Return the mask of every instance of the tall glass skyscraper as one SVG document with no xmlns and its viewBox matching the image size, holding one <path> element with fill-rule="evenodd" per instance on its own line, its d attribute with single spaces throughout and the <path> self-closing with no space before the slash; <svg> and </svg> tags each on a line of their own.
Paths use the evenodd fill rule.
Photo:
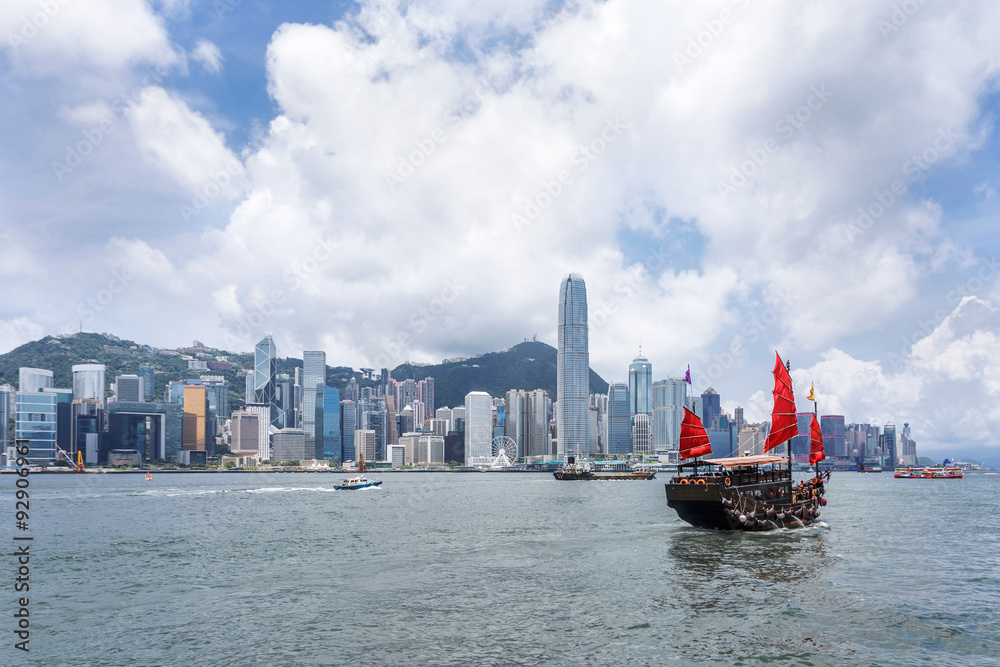
<svg viewBox="0 0 1000 667">
<path fill-rule="evenodd" d="M 279 430 L 284 427 L 284 420 L 282 411 L 278 405 L 276 385 L 276 346 L 269 333 L 255 346 L 254 357 L 254 388 L 253 403 L 269 405 L 270 424 Z"/>
<path fill-rule="evenodd" d="M 340 394 L 337 389 L 322 384 L 317 387 L 316 396 L 316 447 L 319 458 L 340 462 L 344 460 L 343 456 L 341 430 L 341 411 Z"/>
<path fill-rule="evenodd" d="M 574 273 L 563 280 L 560 287 L 558 310 L 557 379 L 557 409 L 556 420 L 559 457 L 564 458 L 569 455 L 579 456 L 589 451 L 589 351 L 588 314 L 586 288 L 583 277 Z"/>
<path fill-rule="evenodd" d="M 633 360 L 629 367 L 629 379 L 630 411 L 631 415 L 641 414 L 652 415 L 652 376 L 651 363 L 641 354 Z"/>
<path fill-rule="evenodd" d="M 152 366 L 144 365 L 139 368 L 139 374 L 143 379 L 143 401 L 153 401 L 155 397 L 155 368 Z"/>
<path fill-rule="evenodd" d="M 317 387 L 325 385 L 326 377 L 326 354 L 322 351 L 303 351 L 302 385 L 302 428 L 305 433 L 307 450 L 311 451 L 315 450 L 317 458 L 321 458 L 325 452 L 321 433 L 317 437 L 317 425 L 322 420 L 317 418 L 317 412 L 322 412 L 324 406 L 322 402 L 317 402 Z M 339 429 L 339 414 L 338 416 L 338 431 Z"/>
<path fill-rule="evenodd" d="M 608 442 L 607 454 L 613 456 L 627 456 L 632 450 L 632 431 L 630 413 L 630 401 L 628 385 L 623 382 L 615 382 L 609 385 L 608 402 Z"/>
</svg>

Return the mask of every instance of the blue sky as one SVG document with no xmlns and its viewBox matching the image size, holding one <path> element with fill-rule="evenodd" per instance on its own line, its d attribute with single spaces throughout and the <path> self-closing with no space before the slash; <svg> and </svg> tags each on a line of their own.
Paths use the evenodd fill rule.
<svg viewBox="0 0 1000 667">
<path fill-rule="evenodd" d="M 998 78 L 1000 12 L 985 0 L 954 7 L 922 5 L 891 31 L 894 2 L 798 3 L 549 2 L 525 0 L 495 6 L 459 0 L 354 3 L 97 0 L 66 4 L 36 27 L 37 2 L 17 0 L 0 7 L 0 122 L 12 130 L 0 135 L 0 268 L 15 287 L 0 304 L 0 348 L 80 326 L 168 348 L 198 340 L 242 351 L 269 330 L 285 354 L 324 348 L 331 362 L 359 367 L 468 355 L 509 346 L 534 334 L 554 344 L 558 281 L 570 271 L 584 274 L 590 298 L 592 366 L 607 379 L 623 377 L 640 340 L 658 378 L 691 372 L 754 420 L 767 417 L 772 353 L 791 358 L 797 384 L 816 380 L 821 412 L 845 414 L 849 421 L 910 422 L 922 452 L 997 459 L 992 432 L 1000 426 L 998 278 Z M 925 168 L 906 170 L 911 155 L 931 155 Z"/>
</svg>

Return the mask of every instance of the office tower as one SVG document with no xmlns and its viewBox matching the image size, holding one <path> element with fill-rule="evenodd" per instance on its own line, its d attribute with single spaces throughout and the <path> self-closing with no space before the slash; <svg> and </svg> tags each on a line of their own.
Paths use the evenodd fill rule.
<svg viewBox="0 0 1000 667">
<path fill-rule="evenodd" d="M 183 451 L 207 451 L 207 443 L 208 401 L 206 388 L 202 385 L 185 384 L 183 390 L 183 426 L 182 447 Z"/>
<path fill-rule="evenodd" d="M 366 462 L 369 463 L 376 461 L 376 434 L 374 430 L 364 429 L 359 429 L 354 431 L 354 442 L 353 447 L 355 454 L 355 460 L 359 462 L 362 453 Z"/>
<path fill-rule="evenodd" d="M 824 415 L 820 417 L 820 424 L 823 435 L 823 440 L 824 452 L 827 457 L 845 457 L 848 455 L 845 437 L 845 418 L 841 415 Z"/>
<path fill-rule="evenodd" d="M 465 448 L 467 465 L 482 465 L 489 464 L 491 456 L 492 414 L 492 402 L 489 393 L 478 391 L 468 392 L 465 398 Z"/>
<path fill-rule="evenodd" d="M 599 411 L 595 408 L 591 407 L 589 411 L 589 432 L 590 440 L 589 451 L 592 456 L 600 453 L 599 442 L 600 425 L 599 420 Z"/>
<path fill-rule="evenodd" d="M 614 457 L 627 456 L 632 450 L 631 438 L 632 434 L 630 414 L 630 408 L 631 404 L 628 385 L 624 382 L 615 382 L 609 385 L 608 402 L 609 441 L 607 454 Z"/>
<path fill-rule="evenodd" d="M 452 410 L 448 407 L 441 407 L 436 410 L 434 414 L 436 419 L 447 421 L 446 432 L 450 432 L 454 430 L 452 422 Z"/>
<path fill-rule="evenodd" d="M 629 391 L 631 415 L 641 414 L 652 415 L 652 376 L 651 363 L 640 353 L 629 366 Z"/>
<path fill-rule="evenodd" d="M 14 394 L 15 440 L 28 439 L 29 452 L 27 457 L 31 465 L 46 466 L 57 459 L 57 445 L 65 451 L 70 446 L 71 434 L 69 405 L 72 401 L 72 392 L 67 389 L 58 389 L 43 386 L 52 380 L 51 373 L 38 369 L 28 369 L 22 368 L 20 380 L 23 385 L 29 387 L 36 386 L 36 390 L 18 391 Z M 60 425 L 60 414 L 64 416 Z"/>
<path fill-rule="evenodd" d="M 438 419 L 427 419 L 424 426 L 423 433 L 442 436 L 442 438 L 447 435 L 448 424 L 446 420 Z"/>
<path fill-rule="evenodd" d="M 286 379 L 276 382 L 277 396 L 277 403 L 281 418 L 282 428 L 296 428 L 298 414 L 295 404 L 295 399 L 294 386 L 291 380 Z"/>
<path fill-rule="evenodd" d="M 269 418 L 271 426 L 278 430 L 284 427 L 284 416 L 278 402 L 278 393 L 276 377 L 276 347 L 272 338 L 269 334 L 256 344 L 254 354 L 254 389 L 252 403 L 269 405 Z"/>
<path fill-rule="evenodd" d="M 399 415 L 399 420 L 398 433 L 403 434 L 410 433 L 415 431 L 415 424 L 412 405 L 406 405 Z"/>
<path fill-rule="evenodd" d="M 249 403 L 244 408 L 244 412 L 256 415 L 258 418 L 258 424 L 259 432 L 258 439 L 259 445 L 258 456 L 260 461 L 267 461 L 271 460 L 271 453 L 270 436 L 272 428 L 270 425 L 270 405 Z"/>
<path fill-rule="evenodd" d="M 652 454 L 652 444 L 649 415 L 644 413 L 637 413 L 632 419 L 632 453 L 640 455 Z"/>
<path fill-rule="evenodd" d="M 355 439 L 354 435 L 357 427 L 357 405 L 355 401 L 349 400 L 343 400 L 341 403 L 341 429 L 342 447 L 343 455 L 342 462 L 357 460 L 354 446 Z"/>
<path fill-rule="evenodd" d="M 597 410 L 597 422 L 596 433 L 591 434 L 592 451 L 607 454 L 607 429 L 608 425 L 607 418 L 608 398 L 607 394 L 592 394 L 590 398 L 590 404 L 591 410 Z M 593 447 L 596 440 L 596 449 Z"/>
<path fill-rule="evenodd" d="M 387 416 L 384 399 L 374 397 L 370 398 L 362 398 L 358 406 L 358 429 L 372 431 L 375 437 L 374 456 L 370 459 L 366 456 L 366 460 L 377 461 L 385 461 L 388 442 L 388 431 Z"/>
<path fill-rule="evenodd" d="M 653 384 L 653 420 L 652 429 L 654 451 L 675 451 L 679 448 L 680 427 L 683 416 L 683 407 L 689 403 L 686 396 L 687 384 L 683 378 L 669 378 Z"/>
<path fill-rule="evenodd" d="M 811 449 L 811 434 L 810 430 L 813 412 L 796 412 L 797 424 L 797 434 L 791 438 L 791 445 L 793 460 L 797 462 L 804 462 L 808 463 L 808 459 Z"/>
<path fill-rule="evenodd" d="M 417 448 L 420 438 L 420 434 L 413 432 L 408 432 L 401 435 L 399 439 L 398 445 L 404 448 L 404 458 L 405 464 L 414 465 L 418 457 Z"/>
<path fill-rule="evenodd" d="M 341 463 L 344 459 L 341 429 L 341 404 L 339 390 L 325 385 L 318 385 L 316 399 L 317 407 L 316 430 L 318 458 Z"/>
<path fill-rule="evenodd" d="M 320 412 L 324 406 L 317 403 L 317 387 L 325 385 L 326 379 L 326 355 L 324 351 L 303 351 L 302 381 L 302 428 L 306 438 L 306 447 L 315 450 L 320 457 L 323 452 L 323 443 L 319 442 L 317 447 L 317 432 L 316 428 L 317 416 L 317 405 Z"/>
<path fill-rule="evenodd" d="M 380 394 L 386 397 L 390 395 L 389 391 L 389 387 L 391 380 L 389 369 L 383 367 L 380 371 Z"/>
<path fill-rule="evenodd" d="M 452 429 L 454 432 L 463 433 L 465 432 L 466 417 L 466 409 L 464 405 L 452 408 Z"/>
<path fill-rule="evenodd" d="M 896 437 L 896 430 L 894 424 L 890 422 L 884 425 L 881 440 L 881 445 L 883 460 L 883 468 L 890 470 L 894 470 L 897 464 L 898 459 Z"/>
<path fill-rule="evenodd" d="M 746 423 L 744 417 L 744 411 L 742 407 L 738 405 L 734 411 L 734 425 L 738 432 L 745 428 Z"/>
<path fill-rule="evenodd" d="M 11 384 L 0 385 L 0 454 L 6 454 L 8 447 L 13 445 L 10 436 L 10 427 L 15 414 L 16 390 Z"/>
<path fill-rule="evenodd" d="M 207 391 L 209 403 L 209 408 L 212 414 L 222 420 L 229 419 L 231 414 L 228 385 L 223 381 L 211 381 L 203 383 Z"/>
<path fill-rule="evenodd" d="M 122 375 L 116 377 L 114 389 L 114 400 L 120 402 L 144 402 L 145 396 L 143 378 L 137 375 Z M 74 386 L 74 397 L 78 400 L 84 398 L 97 398 L 92 396 L 77 396 L 76 386 Z M 74 370 L 74 385 L 76 385 L 77 374 Z"/>
<path fill-rule="evenodd" d="M 434 388 L 434 378 L 428 377 L 417 383 L 418 395 L 418 400 L 424 405 L 424 414 L 428 417 L 434 414 L 435 409 Z"/>
<path fill-rule="evenodd" d="M 21 367 L 19 370 L 19 380 L 18 391 L 25 392 L 38 392 L 45 389 L 54 387 L 53 380 L 53 372 L 50 370 L 26 367 Z"/>
<path fill-rule="evenodd" d="M 348 382 L 345 389 L 345 399 L 357 403 L 360 399 L 360 393 L 359 384 L 356 378 L 352 376 Z"/>
<path fill-rule="evenodd" d="M 273 460 L 280 463 L 288 461 L 304 461 L 314 459 L 314 452 L 309 452 L 306 446 L 305 433 L 300 429 L 285 428 L 279 430 L 272 435 L 272 454 Z"/>
<path fill-rule="evenodd" d="M 250 403 L 254 402 L 254 391 L 255 371 L 251 370 L 246 371 L 245 384 L 244 404 Z"/>
<path fill-rule="evenodd" d="M 111 450 L 133 450 L 138 451 L 142 459 L 147 461 L 156 459 L 173 460 L 183 448 L 184 412 L 182 405 L 174 403 L 140 402 L 112 402 L 107 405 L 108 425 L 108 446 L 103 445 L 97 454 L 97 460 L 91 460 L 89 445 L 86 459 L 88 463 L 106 463 Z"/>
<path fill-rule="evenodd" d="M 416 447 L 416 454 L 413 461 L 413 465 L 443 465 L 445 462 L 445 443 L 444 436 L 436 434 L 432 435 L 420 435 Z"/>
<path fill-rule="evenodd" d="M 388 445 L 393 445 L 398 443 L 398 438 L 400 434 L 397 421 L 397 414 L 395 404 L 395 397 L 390 395 L 385 395 L 384 398 L 386 406 L 386 416 Z"/>
<path fill-rule="evenodd" d="M 557 385 L 557 424 L 556 433 L 560 457 L 584 454 L 589 448 L 589 355 L 587 298 L 584 280 L 579 274 L 571 274 L 561 283 L 558 308 Z"/>
<path fill-rule="evenodd" d="M 139 373 L 143 380 L 143 401 L 154 401 L 155 397 L 155 370 L 153 366 L 144 365 L 140 366 Z"/>
<path fill-rule="evenodd" d="M 237 410 L 232 413 L 231 420 L 231 439 L 230 448 L 234 456 L 258 456 L 260 448 L 260 415 L 244 410 Z"/>
<path fill-rule="evenodd" d="M 516 443 L 519 454 L 526 456 L 525 449 L 527 425 L 527 415 L 526 406 L 527 392 L 516 390 L 509 390 L 506 395 L 506 416 L 504 430 L 504 435 L 513 439 Z"/>
<path fill-rule="evenodd" d="M 713 388 L 709 387 L 701 396 L 702 400 L 702 412 L 701 416 L 703 424 L 707 428 L 715 428 L 714 420 L 721 414 L 721 399 L 719 395 Z"/>
<path fill-rule="evenodd" d="M 548 425 L 551 403 L 545 390 L 538 389 L 533 391 L 512 390 L 507 393 L 505 401 L 505 414 L 504 435 L 515 440 L 520 457 L 529 462 L 540 462 L 550 455 L 551 441 Z"/>
<path fill-rule="evenodd" d="M 85 463 L 98 463 L 99 435 L 104 429 L 104 414 L 99 401 L 95 399 L 74 399 L 71 408 L 71 439 L 69 453 L 74 464 L 77 460 L 77 451 L 81 454 Z"/>
<path fill-rule="evenodd" d="M 106 366 L 102 364 L 81 364 L 72 366 L 74 399 L 92 399 L 100 401 L 102 410 L 105 404 L 105 380 Z"/>
</svg>

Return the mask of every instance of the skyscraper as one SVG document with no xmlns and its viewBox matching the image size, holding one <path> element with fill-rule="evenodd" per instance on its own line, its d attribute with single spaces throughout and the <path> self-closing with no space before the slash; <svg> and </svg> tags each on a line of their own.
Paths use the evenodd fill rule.
<svg viewBox="0 0 1000 667">
<path fill-rule="evenodd" d="M 0 386 L 0 453 L 7 454 L 7 448 L 12 444 L 10 440 L 10 426 L 15 413 L 15 403 L 16 391 L 12 385 L 6 384 Z"/>
<path fill-rule="evenodd" d="M 417 383 L 418 393 L 418 399 L 424 404 L 425 410 L 425 415 L 429 418 L 434 415 L 435 407 L 435 386 L 433 377 L 428 377 Z"/>
<path fill-rule="evenodd" d="M 709 429 L 714 428 L 714 419 L 721 414 L 721 398 L 714 388 L 710 387 L 702 393 L 702 421 L 705 427 Z"/>
<path fill-rule="evenodd" d="M 318 452 L 317 458 L 339 462 L 344 460 L 343 456 L 340 412 L 341 406 L 339 390 L 325 385 L 318 385 L 316 396 L 317 407 L 316 430 L 316 448 Z"/>
<path fill-rule="evenodd" d="M 465 428 L 465 446 L 467 465 L 488 464 L 490 459 L 492 434 L 492 401 L 489 393 L 478 391 L 468 392 L 465 398 L 466 423 Z"/>
<path fill-rule="evenodd" d="M 45 389 L 54 387 L 53 380 L 53 371 L 44 369 L 25 367 L 19 368 L 19 380 L 18 391 L 23 392 L 37 392 Z"/>
<path fill-rule="evenodd" d="M 637 454 L 649 454 L 652 452 L 649 414 L 639 413 L 632 418 L 632 453 Z"/>
<path fill-rule="evenodd" d="M 144 365 L 140 366 L 139 373 L 143 380 L 143 400 L 149 402 L 155 401 L 155 370 L 153 366 Z"/>
<path fill-rule="evenodd" d="M 628 384 L 622 382 L 614 382 L 609 386 L 608 403 L 609 440 L 607 454 L 611 456 L 626 456 L 631 452 L 632 448 L 631 438 L 632 434 L 630 412 L 630 401 Z"/>
<path fill-rule="evenodd" d="M 683 378 L 670 378 L 653 383 L 653 413 L 652 434 L 654 451 L 676 451 L 679 446 L 680 426 L 683 415 L 683 408 L 687 403 L 686 392 L 687 384 Z"/>
<path fill-rule="evenodd" d="M 630 411 L 631 415 L 641 414 L 652 415 L 652 376 L 651 363 L 640 353 L 629 366 L 629 383 Z"/>
<path fill-rule="evenodd" d="M 588 317 L 586 287 L 583 277 L 574 273 L 563 280 L 560 288 L 558 308 L 557 383 L 557 409 L 556 422 L 559 456 L 564 458 L 568 455 L 581 455 L 589 450 L 589 362 Z"/>
<path fill-rule="evenodd" d="M 322 412 L 323 404 L 317 402 L 317 387 L 325 385 L 326 377 L 326 355 L 324 351 L 303 351 L 302 381 L 302 429 L 305 434 L 307 450 L 311 448 L 317 452 L 317 457 L 321 457 L 323 453 L 323 444 L 321 440 L 317 444 L 317 412 Z"/>
<path fill-rule="evenodd" d="M 105 380 L 106 366 L 102 364 L 80 364 L 72 366 L 73 380 L 73 392 L 75 400 L 91 399 L 100 401 L 102 411 L 105 405 Z"/>
<path fill-rule="evenodd" d="M 284 420 L 282 412 L 279 406 L 276 385 L 276 347 L 271 335 L 267 334 L 255 347 L 254 354 L 254 392 L 252 402 L 269 405 L 269 417 L 270 423 L 276 430 L 284 427 Z"/>
<path fill-rule="evenodd" d="M 208 421 L 208 405 L 207 390 L 203 385 L 185 384 L 183 391 L 183 424 L 182 449 L 186 451 L 207 451 L 207 437 L 209 432 Z"/>
<path fill-rule="evenodd" d="M 357 406 L 354 400 L 343 400 L 341 403 L 341 421 L 342 457 L 341 462 L 351 461 L 355 461 L 355 450 L 354 446 L 355 440 L 354 434 L 356 430 L 357 422 Z"/>
</svg>

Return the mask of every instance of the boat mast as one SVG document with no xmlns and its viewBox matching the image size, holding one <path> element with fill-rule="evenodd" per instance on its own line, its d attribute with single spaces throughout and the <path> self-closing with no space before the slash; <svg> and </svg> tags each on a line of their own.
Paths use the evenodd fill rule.
<svg viewBox="0 0 1000 667">
<path fill-rule="evenodd" d="M 788 460 L 787 464 L 788 476 L 788 496 L 790 500 L 792 498 L 793 490 L 792 467 L 792 458 L 791 437 L 786 441 L 787 445 L 787 456 Z M 786 370 L 790 371 L 790 360 L 786 360 Z"/>
</svg>

